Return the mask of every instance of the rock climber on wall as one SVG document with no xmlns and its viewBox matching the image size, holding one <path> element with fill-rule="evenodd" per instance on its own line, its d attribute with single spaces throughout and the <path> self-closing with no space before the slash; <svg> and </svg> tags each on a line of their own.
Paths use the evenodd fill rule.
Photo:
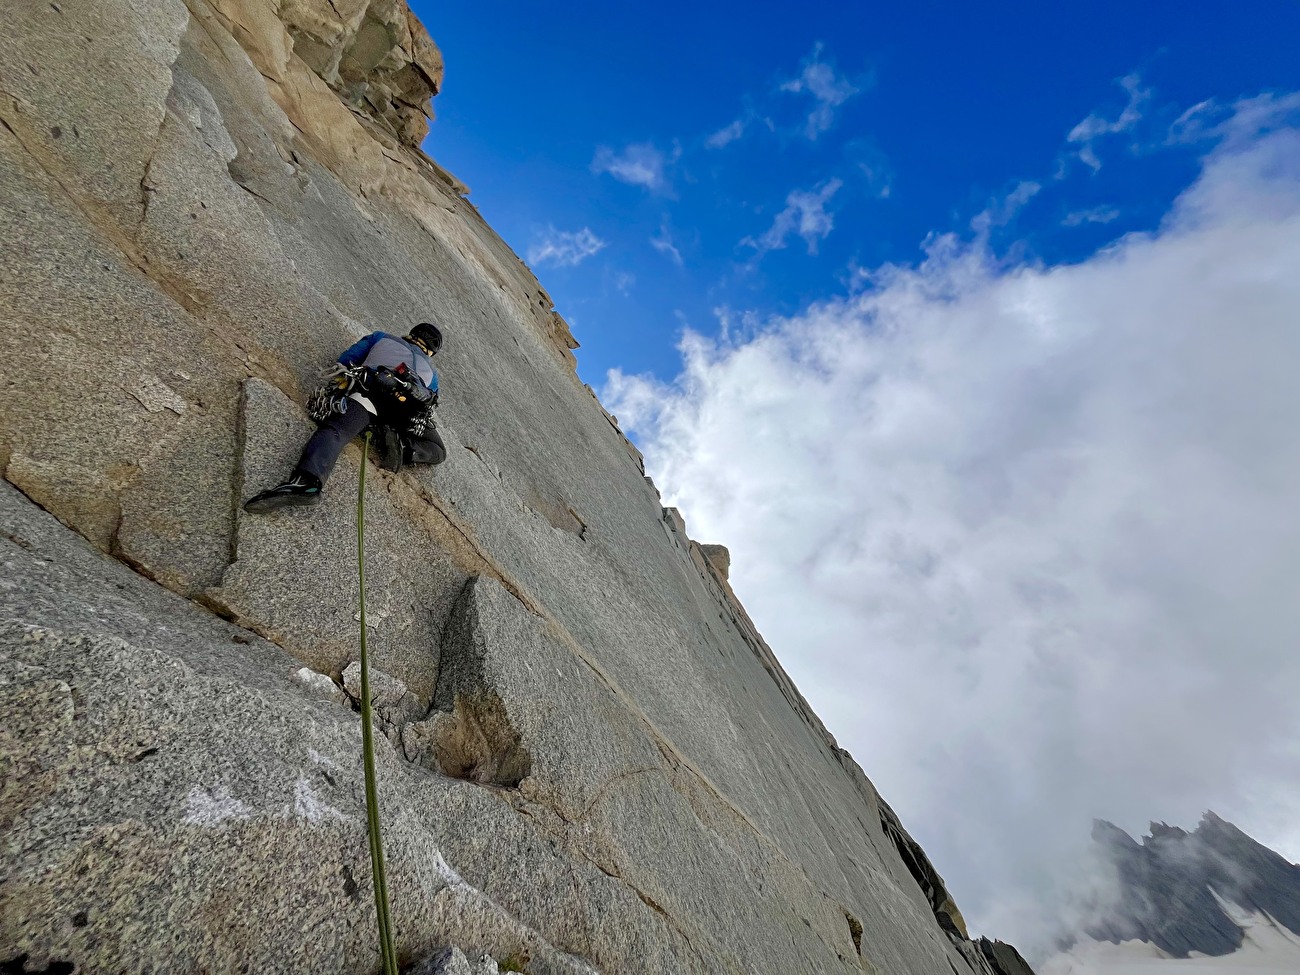
<svg viewBox="0 0 1300 975">
<path fill-rule="evenodd" d="M 328 384 L 312 395 L 308 410 L 319 425 L 305 446 L 289 479 L 253 497 L 244 506 L 248 512 L 263 513 L 285 506 L 316 504 L 320 499 L 323 486 L 344 447 L 373 424 L 376 428 L 380 467 L 396 472 L 405 464 L 440 464 L 447 454 L 431 415 L 438 402 L 438 377 L 431 360 L 444 343 L 441 329 L 424 321 L 414 326 L 402 339 L 376 330 L 340 354 L 337 366 L 330 372 Z"/>
</svg>

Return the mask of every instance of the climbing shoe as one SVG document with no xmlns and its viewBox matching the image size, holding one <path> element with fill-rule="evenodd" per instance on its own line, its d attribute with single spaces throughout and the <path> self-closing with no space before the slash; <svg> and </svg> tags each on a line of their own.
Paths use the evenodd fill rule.
<svg viewBox="0 0 1300 975">
<path fill-rule="evenodd" d="M 251 513 L 265 513 L 287 506 L 300 506 L 317 504 L 321 498 L 322 484 L 319 478 L 305 472 L 296 472 L 287 481 L 255 496 L 243 505 L 245 510 Z"/>
<path fill-rule="evenodd" d="M 403 466 L 405 454 L 405 445 L 399 432 L 391 427 L 385 426 L 379 428 L 376 444 L 379 458 L 378 463 L 380 468 L 388 471 L 399 472 Z"/>
</svg>

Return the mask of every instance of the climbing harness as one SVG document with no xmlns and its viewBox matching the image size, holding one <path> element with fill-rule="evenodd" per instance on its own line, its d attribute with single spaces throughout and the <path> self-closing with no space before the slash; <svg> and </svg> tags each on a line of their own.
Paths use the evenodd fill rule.
<svg viewBox="0 0 1300 975">
<path fill-rule="evenodd" d="M 371 433 L 366 430 L 359 476 L 357 511 L 357 542 L 360 618 L 361 715 L 367 821 L 383 975 L 399 975 L 388 898 L 376 784 L 371 699 L 368 672 L 367 631 L 365 600 L 364 545 L 365 523 L 365 489 L 366 459 L 370 449 Z"/>
</svg>

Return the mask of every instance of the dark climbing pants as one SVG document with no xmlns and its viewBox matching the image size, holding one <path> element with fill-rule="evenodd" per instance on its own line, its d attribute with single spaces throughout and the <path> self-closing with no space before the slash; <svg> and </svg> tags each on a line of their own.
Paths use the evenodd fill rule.
<svg viewBox="0 0 1300 975">
<path fill-rule="evenodd" d="M 334 414 L 320 425 L 304 447 L 296 470 L 314 475 L 324 484 L 334 468 L 342 451 L 351 440 L 362 434 L 373 421 L 382 422 L 357 402 L 349 401 L 345 414 Z M 405 462 L 415 464 L 440 464 L 446 457 L 445 446 L 435 428 L 430 430 L 428 436 L 417 438 L 403 433 Z"/>
<path fill-rule="evenodd" d="M 334 468 L 341 453 L 350 441 L 364 432 L 374 418 L 372 414 L 356 401 L 348 401 L 346 413 L 332 414 L 326 421 L 322 422 L 304 447 L 296 469 L 314 476 L 325 482 Z"/>
</svg>

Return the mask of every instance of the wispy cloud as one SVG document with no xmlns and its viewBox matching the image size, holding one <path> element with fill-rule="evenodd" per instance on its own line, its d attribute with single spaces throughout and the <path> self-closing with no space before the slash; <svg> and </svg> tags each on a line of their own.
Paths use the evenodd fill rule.
<svg viewBox="0 0 1300 975">
<path fill-rule="evenodd" d="M 703 138 L 704 148 L 714 150 L 724 148 L 759 128 L 785 136 L 794 132 L 787 124 L 778 125 L 772 115 L 783 115 L 794 102 L 788 95 L 804 96 L 797 103 L 802 110 L 809 99 L 812 104 L 798 125 L 799 133 L 810 140 L 815 140 L 833 126 L 837 109 L 862 90 L 852 80 L 837 71 L 831 60 L 824 56 L 824 45 L 819 42 L 801 63 L 798 73 L 779 82 L 774 90 L 770 88 L 756 97 L 748 96 L 744 99 L 744 107 L 737 118 Z"/>
<path fill-rule="evenodd" d="M 1093 143 L 1100 138 L 1129 131 L 1141 120 L 1144 107 L 1151 95 L 1151 90 L 1143 87 L 1138 73 L 1130 73 L 1117 82 L 1128 93 L 1128 101 L 1117 117 L 1112 120 L 1096 113 L 1091 114 L 1072 129 L 1067 136 L 1067 142 L 1081 145 L 1076 156 L 1094 172 L 1100 169 L 1102 164 Z"/>
<path fill-rule="evenodd" d="M 1300 92 L 1280 93 L 1269 92 L 1237 101 L 1227 105 L 1215 99 L 1203 101 L 1184 112 L 1171 126 L 1169 137 L 1171 143 L 1191 143 L 1209 141 L 1231 147 L 1251 142 L 1263 135 L 1283 127 L 1294 127 L 1300 125 Z"/>
<path fill-rule="evenodd" d="M 971 228 L 978 233 L 986 233 L 993 227 L 1006 225 L 1012 221 L 1015 217 L 1042 188 L 1038 182 L 1022 180 L 1006 195 L 993 201 L 985 210 L 975 216 L 971 221 Z"/>
<path fill-rule="evenodd" d="M 566 232 L 550 227 L 527 249 L 528 264 L 538 267 L 549 264 L 554 266 L 569 267 L 575 266 L 598 252 L 606 246 L 606 242 L 600 239 L 587 226 L 576 232 Z"/>
<path fill-rule="evenodd" d="M 856 166 L 858 170 L 865 179 L 869 190 L 880 199 L 888 199 L 892 191 L 892 176 L 888 167 L 859 162 Z"/>
<path fill-rule="evenodd" d="M 738 119 L 707 137 L 705 141 L 705 147 L 712 149 L 716 149 L 724 147 L 740 138 L 744 133 L 746 126 L 746 120 Z"/>
<path fill-rule="evenodd" d="M 760 314 L 752 309 L 735 310 L 728 305 L 722 305 L 712 308 L 712 314 L 718 325 L 718 334 L 720 343 L 745 342 L 752 340 L 762 329 L 764 322 Z M 688 323 L 683 323 L 685 328 L 690 331 Z"/>
<path fill-rule="evenodd" d="M 798 76 L 783 83 L 780 87 L 780 91 L 806 94 L 814 99 L 815 105 L 808 115 L 804 131 L 808 139 L 814 140 L 832 126 L 836 109 L 860 91 L 844 77 L 837 74 L 833 66 L 822 58 L 823 46 L 819 43 L 805 60 Z"/>
<path fill-rule="evenodd" d="M 891 195 L 893 178 L 893 169 L 883 151 L 872 139 L 865 137 L 857 137 L 845 143 L 843 150 L 845 160 L 850 166 L 849 173 L 853 174 L 855 182 L 859 176 L 865 183 L 866 192 L 879 199 L 886 199 Z"/>
<path fill-rule="evenodd" d="M 684 261 L 679 249 L 674 242 L 669 226 L 666 222 L 661 225 L 659 234 L 649 240 L 654 249 L 666 255 L 675 264 L 680 267 L 684 265 Z"/>
<path fill-rule="evenodd" d="M 742 245 L 755 248 L 761 255 L 769 251 L 784 248 L 790 234 L 796 234 L 804 240 L 810 255 L 816 254 L 819 241 L 825 239 L 833 228 L 833 214 L 827 210 L 827 204 L 842 186 L 842 180 L 835 178 L 810 191 L 795 190 L 788 195 L 786 207 L 776 216 L 771 227 L 759 238 L 747 237 L 740 241 Z"/>
<path fill-rule="evenodd" d="M 1073 227 L 1089 224 L 1107 224 L 1112 222 L 1120 216 L 1120 210 L 1112 206 L 1101 206 L 1072 212 L 1062 220 L 1062 226 Z"/>
<path fill-rule="evenodd" d="M 615 271 L 612 276 L 612 283 L 615 289 L 622 295 L 628 295 L 636 280 L 635 275 L 629 272 L 623 271 Z"/>
<path fill-rule="evenodd" d="M 666 173 L 667 167 L 681 156 L 681 147 L 675 144 L 672 153 L 666 153 L 651 143 L 634 143 L 617 152 L 606 145 L 598 147 L 591 165 L 592 172 L 599 174 L 606 173 L 622 182 L 642 187 L 652 192 L 664 193 L 669 191 L 670 185 Z"/>
</svg>

